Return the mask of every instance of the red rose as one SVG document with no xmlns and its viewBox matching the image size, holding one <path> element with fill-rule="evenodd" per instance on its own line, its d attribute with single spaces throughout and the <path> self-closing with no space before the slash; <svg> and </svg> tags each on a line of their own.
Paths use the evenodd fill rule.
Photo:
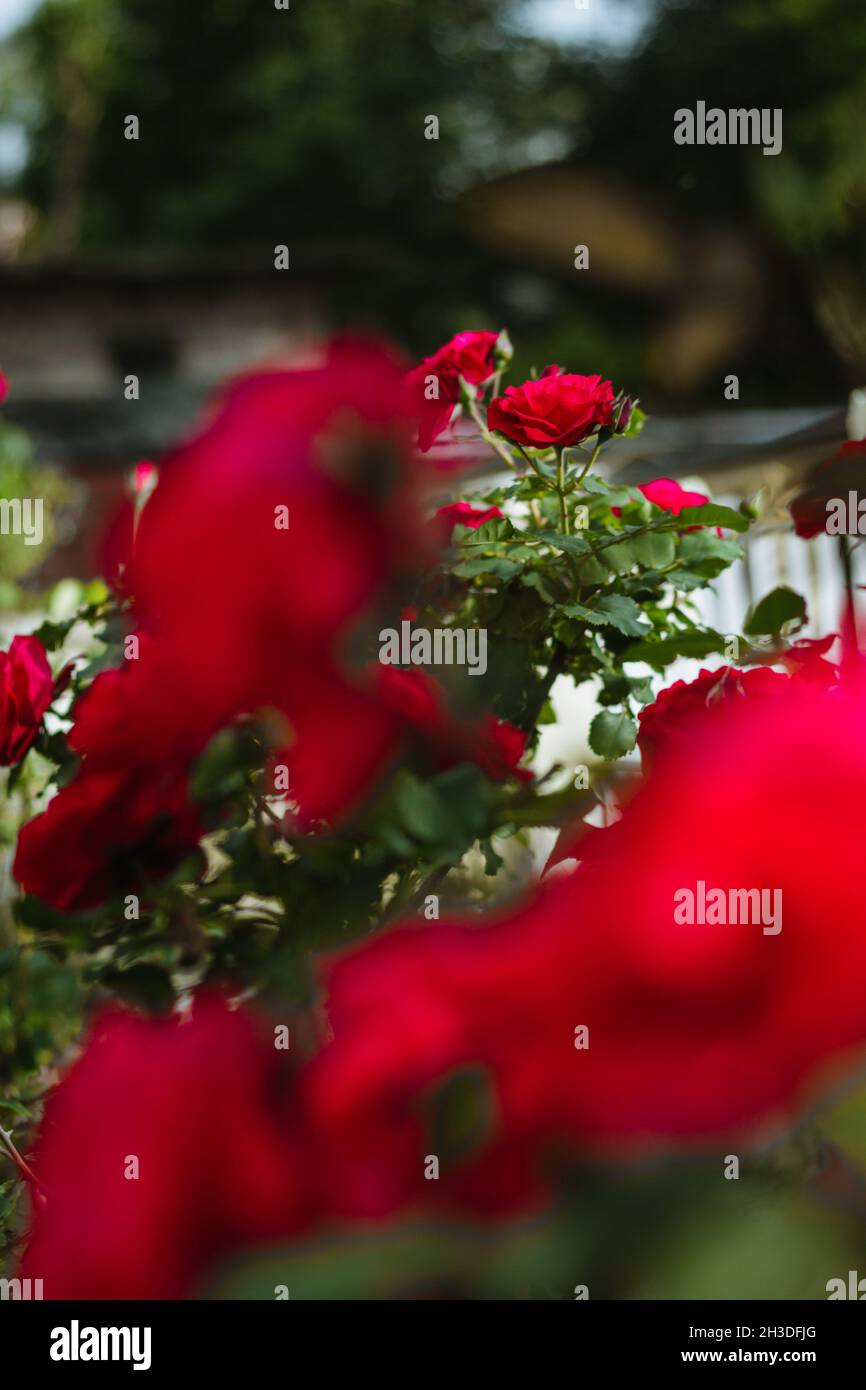
<svg viewBox="0 0 866 1390">
<path fill-rule="evenodd" d="M 657 478 L 647 483 L 639 485 L 638 490 L 654 505 L 677 516 L 686 508 L 705 505 L 710 499 L 702 493 L 685 490 L 672 478 Z"/>
<path fill-rule="evenodd" d="M 685 508 L 698 507 L 707 503 L 711 500 L 702 493 L 685 490 L 674 480 L 669 478 L 659 478 L 638 486 L 638 490 L 653 504 L 675 516 L 679 516 Z M 684 528 L 688 531 L 698 531 L 704 528 L 699 525 Z M 621 516 L 621 508 L 614 507 L 610 509 L 614 515 Z M 716 535 L 723 536 L 722 528 L 716 527 Z"/>
<path fill-rule="evenodd" d="M 142 513 L 135 542 L 131 585 L 140 611 L 157 637 L 197 634 L 191 661 L 209 660 L 216 680 L 267 685 L 275 647 L 310 641 L 320 650 L 370 603 L 395 569 L 415 564 L 421 517 L 414 494 L 416 473 L 408 455 L 410 422 L 404 411 L 401 370 L 386 351 L 374 344 L 332 344 L 325 365 L 314 369 L 263 372 L 241 379 L 224 393 L 219 409 L 201 434 L 171 455 L 160 469 L 159 483 Z"/>
<path fill-rule="evenodd" d="M 450 710 L 443 687 L 425 671 L 419 669 L 405 670 L 394 666 L 378 664 L 372 669 L 375 687 L 383 707 L 393 712 L 404 724 L 402 731 L 403 739 L 414 733 L 421 735 L 421 746 L 436 769 L 443 769 L 463 761 L 474 761 L 491 780 L 503 781 L 512 775 L 523 781 L 532 779 L 532 772 L 519 766 L 527 745 L 527 735 L 507 721 L 498 719 L 489 712 L 472 721 L 460 719 Z"/>
<path fill-rule="evenodd" d="M 839 680 L 840 670 L 832 661 L 826 659 L 827 653 L 837 640 L 837 634 L 831 634 L 822 638 L 814 639 L 800 639 L 792 643 L 779 657 L 780 661 L 792 675 L 800 679 L 812 682 L 822 687 L 831 687 Z"/>
<path fill-rule="evenodd" d="M 531 1172 L 542 1178 L 550 1152 L 674 1136 L 749 1137 L 793 1118 L 827 1080 L 852 1064 L 866 1042 L 862 978 L 866 963 L 866 920 L 857 852 L 865 829 L 866 750 L 860 686 L 829 691 L 787 680 L 776 699 L 734 702 L 694 715 L 695 732 L 658 764 L 615 826 L 597 836 L 610 842 L 593 860 L 498 921 L 403 928 L 344 958 L 330 974 L 329 1010 L 335 1036 L 304 1080 L 320 1125 L 351 1149 L 354 1131 L 362 1150 L 372 1147 L 371 1116 L 378 1127 L 384 1171 L 394 1157 L 388 1136 L 415 1134 L 415 1174 L 428 1141 L 419 1124 L 421 1097 L 460 1066 L 480 1066 L 490 1081 L 496 1125 L 440 1190 L 477 1201 L 485 1179 L 505 1182 L 514 1197 L 533 1195 Z M 701 882 L 707 889 L 768 891 L 769 916 L 721 925 L 675 917 L 683 888 L 696 893 Z M 378 990 L 401 1004 L 397 1015 L 376 1005 Z M 588 1028 L 588 1048 L 575 1047 L 576 1029 Z"/>
<path fill-rule="evenodd" d="M 190 1018 L 147 1018 L 114 1010 L 103 1013 L 91 1027 L 84 1050 L 48 1098 L 31 1166 L 49 1198 L 46 1205 L 36 1204 L 21 1274 L 43 1280 L 46 1299 L 172 1299 L 191 1294 L 213 1265 L 236 1248 L 296 1230 L 306 1218 L 302 1184 L 302 1158 L 279 1111 L 275 1090 L 282 1055 L 247 1012 L 232 1012 L 219 998 L 197 997 Z"/>
<path fill-rule="evenodd" d="M 573 1077 L 566 1122 L 576 1137 L 751 1134 L 764 1125 L 790 1120 L 866 1040 L 866 1008 L 858 985 L 866 962 L 866 912 L 853 849 L 862 834 L 866 749 L 862 720 L 863 687 L 827 692 L 792 679 L 770 699 L 735 700 L 712 712 L 696 713 L 693 734 L 654 765 L 649 779 L 616 826 L 616 846 L 609 859 L 580 870 L 559 885 L 559 906 L 548 907 L 551 937 L 584 938 L 573 959 L 588 986 L 582 1000 L 572 991 L 570 1015 L 589 1026 L 592 1040 L 580 1080 Z M 674 896 L 701 883 L 724 891 L 762 889 L 781 894 L 777 924 L 682 924 L 673 919 Z"/>
<path fill-rule="evenodd" d="M 169 874 L 186 854 L 193 852 L 203 830 L 196 810 L 188 799 L 187 783 L 192 760 L 221 725 L 224 710 L 208 709 L 204 690 L 195 703 L 175 677 L 175 664 L 149 643 L 142 642 L 140 659 L 101 674 L 76 706 L 68 743 L 83 760 L 77 773 L 50 801 L 46 810 L 21 829 L 12 872 L 22 887 L 60 910 L 76 911 L 97 905 L 113 894 L 140 893 L 147 882 Z"/>
<path fill-rule="evenodd" d="M 500 334 L 483 331 L 465 331 L 459 333 L 432 355 L 426 358 L 407 375 L 406 381 L 414 407 L 419 416 L 419 448 L 426 453 L 449 423 L 454 409 L 460 399 L 460 378 L 472 386 L 482 385 L 496 373 L 495 348 Z"/>
<path fill-rule="evenodd" d="M 4 401 L 8 393 L 8 379 L 4 373 L 0 372 L 0 404 Z"/>
<path fill-rule="evenodd" d="M 490 520 L 502 519 L 503 514 L 498 507 L 492 506 L 485 509 L 475 507 L 467 501 L 458 501 L 438 509 L 431 521 L 431 528 L 435 530 L 438 538 L 445 544 L 450 542 L 454 528 L 458 524 L 473 530 Z"/>
<path fill-rule="evenodd" d="M 345 658 L 347 630 L 431 552 L 422 524 L 418 473 L 409 449 L 411 431 L 402 365 L 380 344 L 347 340 L 330 344 L 322 364 L 301 369 L 258 372 L 231 385 L 202 433 L 173 453 L 161 468 L 157 487 L 141 514 L 126 584 L 167 670 L 171 698 L 155 697 L 144 726 L 149 740 L 155 710 L 172 746 L 192 746 L 238 716 L 273 707 L 291 728 L 290 794 L 300 802 L 302 821 L 332 820 L 352 809 L 385 768 L 392 727 Z"/>
<path fill-rule="evenodd" d="M 20 761 L 32 745 L 39 731 L 43 717 L 54 696 L 55 684 L 44 649 L 38 638 L 17 636 L 13 639 L 8 652 L 0 652 L 0 766 L 10 766 Z"/>
<path fill-rule="evenodd" d="M 614 398 L 612 384 L 598 376 L 591 377 L 562 373 L 528 381 L 519 387 L 509 386 L 503 395 L 491 402 L 488 411 L 488 426 L 520 445 L 535 448 L 568 447 L 612 423 Z"/>
<path fill-rule="evenodd" d="M 170 768 L 147 768 L 140 764 L 128 768 L 84 767 L 50 802 L 46 811 L 26 824 L 20 832 L 12 873 L 23 889 L 62 911 L 76 911 L 101 904 L 112 895 L 140 894 L 147 882 L 164 877 L 194 848 L 204 829 L 188 799 L 186 776 Z"/>
<path fill-rule="evenodd" d="M 758 667 L 745 670 L 724 666 L 715 670 L 704 670 L 692 681 L 678 681 L 660 692 L 652 703 L 645 706 L 640 713 L 638 743 L 645 760 L 649 754 L 664 756 L 676 742 L 696 730 L 701 731 L 704 726 L 695 723 L 694 716 L 729 703 L 774 696 L 787 689 L 790 678 L 766 667 Z"/>
</svg>

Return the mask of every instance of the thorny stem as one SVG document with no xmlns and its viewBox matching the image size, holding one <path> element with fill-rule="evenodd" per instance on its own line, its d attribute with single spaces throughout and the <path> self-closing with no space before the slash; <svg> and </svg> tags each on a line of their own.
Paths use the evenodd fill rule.
<svg viewBox="0 0 866 1390">
<path fill-rule="evenodd" d="M 42 1205 L 47 1205 L 47 1199 L 34 1173 L 13 1142 L 11 1134 L 0 1126 L 0 1144 L 25 1178 L 29 1179 L 33 1186 L 35 1197 Z"/>
<path fill-rule="evenodd" d="M 469 402 L 470 412 L 481 433 L 484 440 L 488 443 L 510 468 L 514 470 L 514 461 L 510 451 L 501 444 L 489 430 L 478 409 L 476 401 L 470 397 Z"/>
<path fill-rule="evenodd" d="M 552 687 L 558 676 L 564 673 L 568 658 L 568 651 L 564 643 L 558 642 L 554 648 L 546 675 L 541 683 L 537 699 L 534 707 L 530 712 L 530 723 L 533 728 L 538 720 L 551 691 Z"/>
<path fill-rule="evenodd" d="M 598 439 L 590 457 L 580 472 L 572 485 L 572 489 L 576 489 L 590 470 L 595 462 L 599 454 L 602 447 L 602 442 Z"/>
<path fill-rule="evenodd" d="M 557 450 L 557 473 L 555 490 L 557 494 L 559 504 L 561 529 L 563 535 L 569 535 L 569 522 L 567 506 L 565 495 L 565 473 L 564 450 Z"/>
</svg>

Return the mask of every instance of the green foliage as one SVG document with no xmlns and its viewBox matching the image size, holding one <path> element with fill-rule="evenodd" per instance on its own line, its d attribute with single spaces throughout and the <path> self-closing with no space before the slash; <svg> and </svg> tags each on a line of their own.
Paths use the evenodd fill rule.
<svg viewBox="0 0 866 1390">
<path fill-rule="evenodd" d="M 11 607 L 22 602 L 17 584 L 38 568 L 53 540 L 57 515 L 62 507 L 70 504 L 72 489 L 56 470 L 37 464 L 29 437 L 21 430 L 10 424 L 0 416 L 0 499 L 42 499 L 42 539 L 39 545 L 27 544 L 24 535 L 4 535 L 0 547 L 0 606 Z"/>
<path fill-rule="evenodd" d="M 748 635 L 778 635 L 787 630 L 802 626 L 806 620 L 806 605 L 803 597 L 786 586 L 780 586 L 762 599 L 748 614 L 744 623 L 744 632 Z"/>
<path fill-rule="evenodd" d="M 496 449 L 512 471 L 468 500 L 506 513 L 478 528 L 460 526 L 407 599 L 417 611 L 416 626 L 485 630 L 488 669 L 470 678 L 457 668 L 439 668 L 446 732 L 406 729 L 405 746 L 360 807 L 336 827 L 300 828 L 291 791 L 273 792 L 263 769 L 288 734 L 271 710 L 234 723 L 214 737 L 192 766 L 189 787 L 207 830 L 199 852 L 140 897 L 121 885 L 101 906 L 70 915 L 22 895 L 0 921 L 0 1127 L 19 1136 L 25 1151 L 53 1070 L 67 1060 L 86 1013 L 107 999 L 153 1013 L 169 1010 L 189 989 L 213 982 L 275 1002 L 281 1015 L 317 1004 L 316 957 L 461 892 L 463 905 L 495 906 L 516 888 L 508 863 L 533 827 L 572 826 L 599 804 L 593 787 L 574 787 L 572 768 L 555 767 L 544 779 L 522 775 L 553 712 L 552 690 L 558 680 L 591 685 L 599 707 L 584 733 L 599 765 L 630 755 L 635 749 L 638 711 L 653 697 L 655 675 L 678 657 L 722 653 L 728 639 L 698 622 L 692 596 L 743 553 L 730 536 L 749 524 L 741 513 L 711 504 L 675 515 L 648 502 L 638 489 L 611 485 L 595 468 L 606 439 L 598 436 L 566 450 L 517 450 L 500 438 Z M 272 1297 L 275 1284 L 289 1284 L 293 1297 L 347 1296 L 357 1286 L 367 1296 L 465 1289 L 480 1297 L 571 1297 L 576 1254 L 598 1288 L 627 1296 L 647 1279 L 664 1289 L 681 1287 L 676 1223 L 694 1216 L 689 1187 L 671 1170 L 617 1182 L 588 1172 L 562 1194 L 565 1228 L 547 1222 L 535 1229 L 506 1228 L 485 1246 L 471 1229 L 377 1231 L 375 1249 L 356 1237 L 261 1259 L 214 1287 L 218 1296 Z M 130 614 L 103 586 L 65 583 L 52 592 L 39 633 L 56 672 L 69 675 L 32 750 L 6 777 L 1 831 L 10 848 L 17 830 L 79 766 L 67 740 L 74 701 L 103 669 L 120 666 Z M 500 1123 L 488 1077 L 469 1068 L 446 1077 L 421 1100 L 433 1154 L 457 1168 Z M 617 1272 L 606 1262 L 600 1234 L 629 1202 L 665 1245 L 658 1267 L 646 1273 L 636 1246 Z M 782 650 L 806 610 L 791 590 L 777 590 L 756 607 L 746 629 Z M 20 1183 L 12 1150 L 0 1144 L 0 1238 L 13 1248 L 21 1222 Z M 792 1249 L 802 1240 L 795 1200 L 773 1193 L 765 1208 L 768 1230 L 792 1231 Z M 768 659 L 767 644 L 745 645 L 743 663 Z M 526 737 L 522 768 L 503 752 L 520 745 L 518 730 Z M 703 1282 L 709 1290 L 729 1276 L 709 1267 Z M 488 441 L 480 400 L 466 401 Z M 517 727 L 504 731 L 490 715 Z"/>
<path fill-rule="evenodd" d="M 577 1285 L 587 1286 L 590 1299 L 825 1300 L 827 1279 L 863 1266 L 863 1233 L 840 1212 L 820 1206 L 804 1197 L 802 1168 L 786 1171 L 772 1151 L 744 1158 L 738 1180 L 725 1180 L 721 1157 L 659 1158 L 651 1164 L 580 1168 L 569 1174 L 549 1218 L 482 1226 L 439 1220 L 435 1226 L 402 1220 L 368 1233 L 349 1229 L 297 1241 L 287 1248 L 262 1250 L 218 1273 L 201 1294 L 219 1299 L 273 1300 L 283 1287 L 291 1300 L 447 1298 L 574 1301 Z"/>
</svg>

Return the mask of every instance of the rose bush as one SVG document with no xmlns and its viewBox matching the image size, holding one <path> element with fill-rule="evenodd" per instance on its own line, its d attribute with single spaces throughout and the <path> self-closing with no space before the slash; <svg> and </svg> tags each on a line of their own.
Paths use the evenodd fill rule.
<svg viewBox="0 0 866 1390">
<path fill-rule="evenodd" d="M 665 478 L 619 487 L 595 468 L 609 439 L 641 429 L 638 404 L 603 378 L 553 369 L 502 390 L 511 350 L 506 333 L 464 332 L 414 368 L 378 341 L 339 338 L 302 364 L 275 365 L 228 384 L 199 430 L 139 478 L 105 548 L 107 580 L 73 618 L 50 619 L 0 661 L 0 743 L 19 817 L 14 934 L 0 961 L 3 1102 L 21 1132 L 0 1142 L 33 1197 L 27 1217 L 6 1213 L 28 1276 L 47 1280 L 48 1296 L 183 1297 L 209 1285 L 225 1262 L 264 1243 L 284 1248 L 374 1223 L 382 1239 L 435 1208 L 470 1227 L 565 1203 L 573 1221 L 585 1190 L 595 1224 L 616 1223 L 617 1185 L 637 1153 L 714 1155 L 736 1141 L 766 1179 L 768 1135 L 776 1145 L 853 1065 L 866 1034 L 859 979 L 865 927 L 856 872 L 866 760 L 861 729 L 863 679 L 849 624 L 841 660 L 832 661 L 834 637 L 801 639 L 806 606 L 787 588 L 756 603 L 736 635 L 702 624 L 694 596 L 739 558 L 749 517 Z M 678 920 L 675 895 L 702 882 L 725 892 L 766 888 L 783 895 L 784 928 Z M 590 762 L 544 769 L 535 755 L 566 683 L 591 688 L 596 710 L 579 735 Z M 487 447 L 491 469 L 448 500 L 425 454 L 450 425 Z M 434 1260 L 431 1274 L 475 1295 L 493 1275 L 459 1250 Z M 716 656 L 725 663 L 660 690 L 673 662 Z M 614 824 L 593 824 L 615 794 L 611 763 L 628 758 Z M 559 832 L 543 879 L 525 866 Z M 45 989 L 66 999 L 52 1025 Z M 585 1175 L 602 1162 L 610 1193 Z M 666 1210 L 685 1200 L 673 1175 Z"/>
</svg>

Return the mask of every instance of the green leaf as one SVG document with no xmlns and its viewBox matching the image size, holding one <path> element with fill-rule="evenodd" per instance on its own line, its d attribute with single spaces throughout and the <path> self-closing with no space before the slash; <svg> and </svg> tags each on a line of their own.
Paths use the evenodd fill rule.
<svg viewBox="0 0 866 1390">
<path fill-rule="evenodd" d="M 722 653 L 725 649 L 726 638 L 721 634 L 708 629 L 681 633 L 656 642 L 647 640 L 636 644 L 628 649 L 623 655 L 623 660 L 630 662 L 645 662 L 658 671 L 680 657 L 700 659 L 712 653 Z"/>
<path fill-rule="evenodd" d="M 536 538 L 568 554 L 582 556 L 587 555 L 591 549 L 590 545 L 583 537 L 550 532 L 540 532 Z"/>
<path fill-rule="evenodd" d="M 61 621 L 45 620 L 34 633 L 47 651 L 54 651 L 63 645 L 76 619 L 69 619 Z"/>
<path fill-rule="evenodd" d="M 690 526 L 717 526 L 741 532 L 746 531 L 750 525 L 748 519 L 732 508 L 711 502 L 698 506 L 684 508 L 675 519 L 677 529 L 684 529 Z"/>
<path fill-rule="evenodd" d="M 743 557 L 743 550 L 738 542 L 718 537 L 711 531 L 707 530 L 681 535 L 679 546 L 680 556 L 690 566 L 708 559 L 722 559 L 727 564 Z"/>
<path fill-rule="evenodd" d="M 243 794 L 246 788 L 250 754 L 241 733 L 235 727 L 220 731 L 210 740 L 193 767 L 190 783 L 191 796 L 197 801 L 204 804 Z"/>
<path fill-rule="evenodd" d="M 395 803 L 405 829 L 422 842 L 434 844 L 447 842 L 450 836 L 451 820 L 447 804 L 432 786 L 422 781 L 405 768 L 396 778 L 394 788 Z"/>
<path fill-rule="evenodd" d="M 673 535 L 666 532 L 650 532 L 644 535 L 634 537 L 630 543 L 638 563 L 645 568 L 656 569 L 664 568 L 673 562 L 676 548 L 676 543 Z"/>
<path fill-rule="evenodd" d="M 480 1067 L 467 1066 L 449 1074 L 436 1085 L 430 1100 L 430 1148 L 446 1167 L 479 1146 L 484 1136 L 490 1132 L 493 1122 L 493 1109 L 488 1078 Z"/>
<path fill-rule="evenodd" d="M 505 862 L 495 848 L 491 840 L 485 840 L 481 845 L 481 849 L 484 857 L 485 867 L 485 873 L 491 876 L 495 876 L 504 865 Z"/>
<path fill-rule="evenodd" d="M 165 1011 L 173 1005 L 175 995 L 171 980 L 164 970 L 153 964 L 140 963 L 123 970 L 110 967 L 100 973 L 100 980 L 122 998 L 155 1011 Z"/>
<path fill-rule="evenodd" d="M 683 534 L 680 538 L 680 557 L 681 567 L 672 576 L 672 581 L 678 589 L 688 589 L 702 586 L 719 575 L 734 561 L 743 557 L 742 547 L 736 542 L 718 537 L 711 531 L 703 530 L 698 532 Z"/>
<path fill-rule="evenodd" d="M 642 637 L 650 630 L 637 603 L 632 599 L 622 595 L 612 594 L 601 597 L 593 608 L 578 604 L 563 606 L 560 611 L 567 617 L 581 619 L 594 625 L 612 627 L 626 636 Z"/>
<path fill-rule="evenodd" d="M 604 584 L 608 581 L 609 571 L 596 556 L 590 555 L 580 563 L 577 573 L 577 577 L 581 585 L 586 587 Z"/>
<path fill-rule="evenodd" d="M 779 634 L 790 622 L 800 626 L 806 621 L 806 603 L 804 598 L 787 586 L 779 586 L 763 598 L 747 615 L 744 625 L 744 633 L 748 635 L 756 635 Z"/>
<path fill-rule="evenodd" d="M 556 595 L 548 588 L 544 574 L 539 570 L 535 569 L 524 573 L 521 578 L 521 582 L 525 587 L 533 589 L 538 592 L 543 601 L 548 604 L 554 604 L 558 601 Z"/>
<path fill-rule="evenodd" d="M 636 562 L 636 556 L 632 541 L 623 541 L 604 547 L 600 554 L 602 561 L 608 565 L 610 569 L 619 574 L 628 573 L 634 566 Z"/>
<path fill-rule="evenodd" d="M 609 486 L 603 479 L 589 473 L 582 481 L 580 487 L 583 492 L 603 498 L 609 507 L 622 507 L 639 500 L 641 496 L 636 489 L 622 486 L 618 487 Z"/>
<path fill-rule="evenodd" d="M 512 578 L 521 571 L 523 567 L 522 563 L 496 556 L 487 557 L 480 556 L 465 561 L 455 566 L 452 572 L 458 578 L 469 579 L 484 575 L 488 575 L 506 579 Z"/>
<path fill-rule="evenodd" d="M 510 537 L 515 532 L 512 524 L 508 518 L 493 518 L 475 528 L 467 527 L 458 523 L 453 530 L 453 543 L 458 545 L 467 543 L 474 544 L 491 544 Z"/>
<path fill-rule="evenodd" d="M 603 710 L 595 716 L 591 723 L 589 733 L 589 745 L 593 752 L 607 760 L 615 760 L 633 749 L 636 743 L 637 729 L 635 722 L 627 712 L 618 712 L 610 710 Z"/>
</svg>

